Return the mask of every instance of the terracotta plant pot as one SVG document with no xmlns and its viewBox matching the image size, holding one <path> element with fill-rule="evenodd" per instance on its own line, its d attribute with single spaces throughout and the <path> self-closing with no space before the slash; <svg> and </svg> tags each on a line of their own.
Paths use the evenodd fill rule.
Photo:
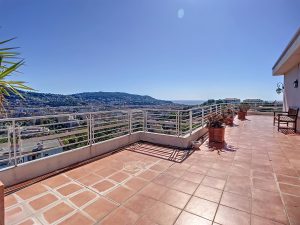
<svg viewBox="0 0 300 225">
<path fill-rule="evenodd" d="M 233 119 L 234 121 L 233 117 L 227 117 L 225 120 L 225 124 L 231 126 L 233 126 Z"/>
<path fill-rule="evenodd" d="M 238 114 L 238 119 L 241 120 L 245 120 L 246 118 L 246 112 L 239 111 Z"/>
<path fill-rule="evenodd" d="M 209 142 L 214 142 L 223 143 L 225 140 L 225 127 L 221 128 L 209 128 Z"/>
</svg>

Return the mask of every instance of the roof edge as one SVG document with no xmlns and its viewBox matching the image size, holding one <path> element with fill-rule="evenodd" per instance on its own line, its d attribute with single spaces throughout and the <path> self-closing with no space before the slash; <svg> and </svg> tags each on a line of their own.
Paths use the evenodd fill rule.
<svg viewBox="0 0 300 225">
<path fill-rule="evenodd" d="M 277 60 L 272 68 L 273 71 L 275 68 L 279 63 L 284 56 L 287 52 L 289 49 L 293 44 L 296 40 L 299 35 L 300 37 L 300 27 L 299 27 L 296 33 L 295 33 L 290 41 L 284 50 L 281 54 L 279 58 Z"/>
</svg>

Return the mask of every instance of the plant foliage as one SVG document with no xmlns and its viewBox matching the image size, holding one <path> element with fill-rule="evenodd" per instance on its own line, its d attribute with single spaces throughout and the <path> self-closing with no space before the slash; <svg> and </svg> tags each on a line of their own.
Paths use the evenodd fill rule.
<svg viewBox="0 0 300 225">
<path fill-rule="evenodd" d="M 11 38 L 11 39 L 0 41 L 0 105 L 1 109 L 4 109 L 3 103 L 5 100 L 5 96 L 9 96 L 13 93 L 23 99 L 23 95 L 18 91 L 21 90 L 33 90 L 33 89 L 26 85 L 24 81 L 22 81 L 10 80 L 9 77 L 14 74 L 17 73 L 19 68 L 24 65 L 24 60 L 19 58 L 19 53 L 15 51 L 18 47 L 5 47 L 6 44 L 11 41 L 15 38 Z"/>
<path fill-rule="evenodd" d="M 250 109 L 250 105 L 246 103 L 241 103 L 239 106 L 239 111 L 242 112 L 246 112 Z"/>
<path fill-rule="evenodd" d="M 223 115 L 217 114 L 215 114 L 210 116 L 209 115 L 206 126 L 209 128 L 223 128 L 224 126 L 224 119 Z"/>
</svg>

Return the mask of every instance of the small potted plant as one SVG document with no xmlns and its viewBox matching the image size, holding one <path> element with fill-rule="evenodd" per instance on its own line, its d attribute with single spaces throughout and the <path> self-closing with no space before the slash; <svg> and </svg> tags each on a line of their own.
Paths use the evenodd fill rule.
<svg viewBox="0 0 300 225">
<path fill-rule="evenodd" d="M 233 126 L 233 122 L 235 114 L 235 111 L 231 108 L 226 108 L 223 112 L 224 122 L 226 125 Z"/>
<path fill-rule="evenodd" d="M 243 120 L 247 119 L 246 118 L 247 112 L 249 109 L 250 108 L 248 104 L 240 104 L 239 107 L 238 115 L 238 119 Z"/>
<path fill-rule="evenodd" d="M 216 114 L 208 117 L 207 125 L 209 136 L 209 142 L 212 142 L 223 143 L 225 139 L 225 130 L 224 117 L 221 115 Z"/>
</svg>

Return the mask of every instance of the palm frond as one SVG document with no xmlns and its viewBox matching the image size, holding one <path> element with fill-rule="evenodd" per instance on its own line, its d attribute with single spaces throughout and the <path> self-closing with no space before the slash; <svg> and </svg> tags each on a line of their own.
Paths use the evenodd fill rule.
<svg viewBox="0 0 300 225">
<path fill-rule="evenodd" d="M 10 38 L 12 39 L 5 40 L 0 42 L 0 98 L 0 109 L 2 108 L 3 110 L 3 101 L 5 100 L 4 96 L 10 96 L 10 94 L 14 94 L 18 96 L 23 99 L 24 99 L 23 95 L 20 92 L 20 90 L 26 90 L 30 91 L 34 90 L 34 89 L 26 85 L 27 84 L 23 81 L 7 80 L 8 77 L 17 72 L 19 72 L 18 69 L 19 68 L 24 65 L 24 60 L 19 58 L 19 52 L 14 51 L 19 48 L 17 47 L 2 47 L 1 45 L 5 44 L 15 39 L 16 38 Z"/>
<path fill-rule="evenodd" d="M 0 42 L 0 45 L 11 41 L 17 38 L 15 37 L 8 39 Z"/>
<path fill-rule="evenodd" d="M 16 63 L 0 72 L 0 79 L 3 79 L 10 74 L 14 72 L 21 66 L 25 63 L 24 62 L 23 60 L 21 61 Z"/>
</svg>

